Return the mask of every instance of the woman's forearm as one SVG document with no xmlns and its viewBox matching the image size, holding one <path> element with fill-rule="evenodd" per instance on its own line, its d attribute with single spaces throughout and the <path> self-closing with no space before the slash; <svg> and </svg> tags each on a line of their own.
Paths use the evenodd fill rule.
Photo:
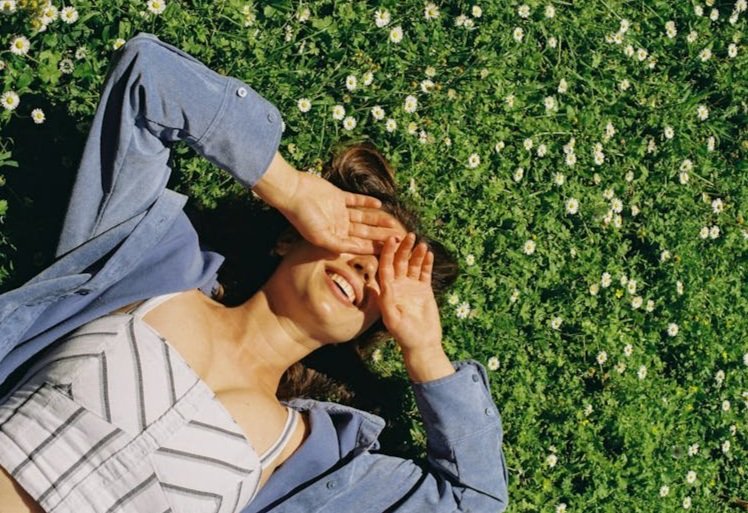
<svg viewBox="0 0 748 513">
<path fill-rule="evenodd" d="M 275 155 L 266 171 L 252 189 L 260 198 L 271 206 L 277 208 L 288 203 L 288 201 L 293 195 L 297 186 L 299 171 L 285 161 L 281 154 L 276 151 Z"/>
</svg>

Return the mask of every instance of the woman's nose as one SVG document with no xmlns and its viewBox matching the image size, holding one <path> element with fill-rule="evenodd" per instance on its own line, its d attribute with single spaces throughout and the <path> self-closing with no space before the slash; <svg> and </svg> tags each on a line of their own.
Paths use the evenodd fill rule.
<svg viewBox="0 0 748 513">
<path fill-rule="evenodd" d="M 353 267 L 363 278 L 366 284 L 376 279 L 376 275 L 378 268 L 378 257 L 374 255 L 357 255 L 350 262 Z"/>
</svg>

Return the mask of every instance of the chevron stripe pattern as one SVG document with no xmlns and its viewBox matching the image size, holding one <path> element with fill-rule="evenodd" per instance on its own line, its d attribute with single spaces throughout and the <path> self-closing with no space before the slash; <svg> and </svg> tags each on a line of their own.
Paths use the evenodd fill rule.
<svg viewBox="0 0 748 513">
<path fill-rule="evenodd" d="M 142 320 L 142 314 L 112 314 L 93 321 L 52 346 L 38 358 L 19 385 L 0 403 L 0 463 L 48 513 L 159 512 L 231 513 L 240 511 L 257 493 L 263 462 L 272 460 L 290 437 L 298 416 L 293 411 L 280 438 L 265 455 L 258 455 L 234 420 L 212 392 L 162 336 Z"/>
</svg>

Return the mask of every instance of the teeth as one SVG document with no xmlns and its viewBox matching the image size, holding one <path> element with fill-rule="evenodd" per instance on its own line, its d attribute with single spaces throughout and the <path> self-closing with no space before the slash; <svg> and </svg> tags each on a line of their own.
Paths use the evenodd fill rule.
<svg viewBox="0 0 748 513">
<path fill-rule="evenodd" d="M 355 302 L 355 294 L 354 290 L 352 286 L 345 278 L 338 274 L 330 271 L 329 275 L 333 281 L 341 286 L 347 295 L 349 300 L 353 303 Z"/>
</svg>

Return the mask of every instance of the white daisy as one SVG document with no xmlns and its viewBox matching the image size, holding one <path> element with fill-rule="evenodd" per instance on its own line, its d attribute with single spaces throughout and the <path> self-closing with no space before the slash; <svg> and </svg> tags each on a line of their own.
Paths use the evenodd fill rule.
<svg viewBox="0 0 748 513">
<path fill-rule="evenodd" d="M 45 123 L 44 122 L 46 118 L 44 113 L 42 109 L 40 108 L 34 108 L 31 113 L 31 117 L 34 123 L 39 124 Z"/>
<path fill-rule="evenodd" d="M 633 309 L 637 309 L 640 308 L 643 302 L 643 298 L 640 296 L 635 296 L 631 301 L 631 305 Z"/>
<path fill-rule="evenodd" d="M 546 459 L 546 463 L 549 467 L 553 468 L 556 464 L 558 459 L 556 455 L 552 453 L 548 455 Z"/>
<path fill-rule="evenodd" d="M 565 94 L 568 90 L 568 85 L 567 81 L 563 78 L 562 78 L 559 83 L 558 87 L 557 88 L 557 92 L 561 94 Z"/>
<path fill-rule="evenodd" d="M 630 87 L 630 81 L 627 79 L 623 79 L 619 84 L 618 86 L 621 91 L 625 91 L 629 89 Z"/>
<path fill-rule="evenodd" d="M 533 240 L 529 239 L 524 244 L 523 248 L 523 252 L 527 255 L 532 255 L 535 251 L 536 247 L 536 243 Z"/>
<path fill-rule="evenodd" d="M 569 167 L 573 167 L 575 164 L 577 160 L 576 155 L 572 152 L 571 152 L 567 154 L 566 153 L 565 162 Z"/>
<path fill-rule="evenodd" d="M 345 116 L 345 109 L 343 105 L 338 104 L 333 107 L 332 112 L 332 117 L 337 120 L 342 120 Z"/>
<path fill-rule="evenodd" d="M 496 152 L 496 153 L 500 153 L 505 147 L 505 145 L 504 141 L 499 141 L 495 144 L 494 148 Z"/>
<path fill-rule="evenodd" d="M 540 157 L 544 157 L 547 153 L 547 146 L 543 143 L 541 143 L 538 147 L 536 151 L 537 156 Z"/>
<path fill-rule="evenodd" d="M 57 19 L 59 14 L 58 9 L 50 2 L 42 9 L 40 19 L 44 26 L 48 25 Z"/>
<path fill-rule="evenodd" d="M 521 181 L 524 175 L 524 170 L 522 167 L 518 167 L 515 171 L 513 175 L 513 178 L 515 182 L 517 182 Z"/>
<path fill-rule="evenodd" d="M 481 7 L 477 5 L 473 5 L 471 9 L 471 13 L 474 18 L 480 18 L 482 15 L 482 9 Z"/>
<path fill-rule="evenodd" d="M 549 4 L 545 6 L 544 14 L 546 18 L 553 18 L 555 15 L 555 9 L 553 5 Z"/>
<path fill-rule="evenodd" d="M 645 365 L 641 365 L 637 371 L 637 375 L 638 379 L 643 380 L 647 375 L 647 369 Z"/>
<path fill-rule="evenodd" d="M 394 43 L 399 43 L 402 41 L 403 35 L 403 31 L 401 26 L 396 26 L 391 29 L 389 36 L 389 40 Z"/>
<path fill-rule="evenodd" d="M 578 211 L 579 204 L 578 200 L 574 198 L 571 198 L 566 201 L 566 212 L 569 214 L 576 214 Z"/>
<path fill-rule="evenodd" d="M 557 330 L 559 330 L 563 322 L 562 318 L 558 316 L 555 316 L 551 321 L 551 325 L 552 329 Z"/>
<path fill-rule="evenodd" d="M 487 366 L 488 370 L 494 371 L 498 369 L 500 365 L 499 359 L 498 358 L 494 356 L 495 357 L 490 357 L 487 363 Z"/>
<path fill-rule="evenodd" d="M 660 262 L 665 262 L 669 260 L 671 258 L 671 254 L 669 250 L 663 250 L 660 255 Z"/>
<path fill-rule="evenodd" d="M 522 28 L 520 27 L 516 27 L 513 31 L 513 37 L 515 41 L 520 42 L 521 42 L 524 36 L 524 32 Z"/>
<path fill-rule="evenodd" d="M 73 6 L 68 6 L 63 8 L 60 14 L 60 18 L 67 24 L 71 24 L 77 21 L 79 17 L 79 13 Z"/>
<path fill-rule="evenodd" d="M 688 449 L 688 454 L 689 456 L 693 456 L 697 454 L 699 452 L 699 448 L 700 448 L 698 443 L 693 443 L 695 444 L 690 445 Z"/>
<path fill-rule="evenodd" d="M 592 296 L 597 296 L 599 292 L 599 285 L 596 283 L 590 284 L 589 291 Z"/>
<path fill-rule="evenodd" d="M 343 125 L 344 129 L 349 130 L 349 131 L 354 129 L 357 125 L 357 123 L 356 119 L 350 116 L 347 116 L 343 121 Z"/>
<path fill-rule="evenodd" d="M 164 12 L 167 3 L 163 0 L 148 0 L 147 7 L 148 11 L 154 14 L 158 15 Z"/>
<path fill-rule="evenodd" d="M 679 330 L 679 326 L 675 323 L 669 323 L 667 328 L 667 332 L 670 337 L 674 337 L 678 334 Z"/>
<path fill-rule="evenodd" d="M 298 21 L 302 23 L 307 22 L 311 15 L 310 9 L 307 6 L 300 8 L 296 16 Z"/>
<path fill-rule="evenodd" d="M 666 497 L 669 493 L 669 487 L 666 485 L 662 485 L 659 491 L 659 495 L 662 497 Z"/>
<path fill-rule="evenodd" d="M 454 292 L 452 292 L 448 295 L 447 300 L 448 304 L 452 305 L 456 305 L 459 301 L 459 296 Z"/>
<path fill-rule="evenodd" d="M 424 15 L 425 19 L 430 20 L 438 18 L 440 14 L 438 6 L 430 2 L 425 5 L 424 10 Z"/>
<path fill-rule="evenodd" d="M 391 16 L 388 10 L 379 9 L 375 13 L 375 22 L 376 26 L 380 28 L 384 27 L 389 24 L 391 20 Z"/>
<path fill-rule="evenodd" d="M 469 156 L 468 161 L 468 167 L 471 168 L 476 168 L 480 163 L 480 158 L 478 154 L 477 153 L 473 153 Z"/>
<path fill-rule="evenodd" d="M 692 470 L 687 473 L 686 480 L 686 482 L 690 484 L 695 482 L 697 478 L 697 475 L 695 471 Z"/>
<path fill-rule="evenodd" d="M 16 55 L 26 55 L 30 48 L 30 43 L 28 39 L 24 36 L 17 36 L 11 40 L 10 49 L 11 52 Z"/>
<path fill-rule="evenodd" d="M 470 314 L 471 310 L 469 305 L 467 302 L 463 302 L 457 307 L 456 312 L 456 316 L 461 319 L 465 318 Z"/>
<path fill-rule="evenodd" d="M 307 98 L 302 98 L 297 101 L 297 106 L 299 110 L 303 113 L 304 113 L 308 112 L 311 108 L 311 101 Z"/>
<path fill-rule="evenodd" d="M 561 503 L 555 506 L 555 513 L 566 513 L 567 506 L 565 503 Z"/>
<path fill-rule="evenodd" d="M 397 121 L 391 118 L 387 118 L 389 119 L 386 122 L 385 127 L 388 132 L 394 132 L 397 128 Z"/>
<path fill-rule="evenodd" d="M 674 135 L 674 129 L 671 127 L 673 126 L 666 126 L 664 129 L 664 137 L 667 139 L 672 139 Z"/>
<path fill-rule="evenodd" d="M 699 53 L 699 57 L 702 62 L 704 62 L 710 59 L 712 55 L 711 49 L 707 48 L 705 48 Z"/>
<path fill-rule="evenodd" d="M 633 351 L 633 347 L 631 344 L 627 344 L 624 348 L 623 352 L 626 357 L 630 357 L 632 355 Z"/>
<path fill-rule="evenodd" d="M 726 440 L 722 443 L 721 448 L 722 452 L 726 454 L 727 453 L 730 451 L 731 444 L 729 440 Z"/>
<path fill-rule="evenodd" d="M 2 0 L 0 3 L 0 12 L 7 15 L 12 14 L 16 11 L 16 0 Z"/>
<path fill-rule="evenodd" d="M 418 106 L 418 102 L 416 98 L 412 95 L 408 95 L 405 100 L 403 107 L 406 113 L 412 113 L 416 111 Z"/>
<path fill-rule="evenodd" d="M 721 213 L 723 211 L 724 207 L 723 203 L 721 199 L 717 198 L 717 199 L 713 200 L 711 205 L 712 207 L 713 212 L 717 214 Z"/>
<path fill-rule="evenodd" d="M 729 400 L 724 400 L 721 407 L 722 411 L 726 412 L 730 410 L 731 404 Z"/>
<path fill-rule="evenodd" d="M 682 506 L 684 509 L 688 509 L 691 507 L 692 503 L 691 498 L 687 496 L 687 497 L 684 498 L 682 502 Z"/>
<path fill-rule="evenodd" d="M 20 99 L 17 93 L 13 91 L 7 91 L 0 96 L 0 102 L 5 110 L 11 111 L 16 109 L 20 102 Z"/>
<path fill-rule="evenodd" d="M 711 239 L 715 239 L 719 237 L 720 233 L 720 229 L 718 226 L 714 225 L 709 229 L 709 236 Z"/>
<path fill-rule="evenodd" d="M 88 55 L 88 51 L 86 47 L 82 46 L 77 48 L 74 55 L 77 60 L 79 60 L 83 59 Z"/>
<path fill-rule="evenodd" d="M 121 38 L 117 38 L 113 43 L 112 47 L 113 47 L 114 50 L 116 50 L 123 46 L 126 42 L 125 39 Z"/>
<path fill-rule="evenodd" d="M 370 71 L 368 71 L 363 74 L 362 78 L 362 82 L 364 86 L 369 86 L 372 84 L 374 77 L 373 73 Z"/>
<path fill-rule="evenodd" d="M 639 214 L 640 210 L 638 206 L 636 205 L 632 205 L 631 208 L 631 215 L 635 217 Z"/>
<path fill-rule="evenodd" d="M 425 93 L 429 93 L 433 90 L 435 86 L 434 82 L 429 79 L 424 79 L 426 80 L 421 81 L 420 85 L 421 91 Z"/>
<path fill-rule="evenodd" d="M 372 116 L 377 120 L 381 120 L 385 117 L 385 112 L 382 107 L 377 105 L 372 108 L 371 111 Z"/>
<path fill-rule="evenodd" d="M 651 312 L 653 311 L 655 307 L 655 303 L 654 301 L 650 299 L 651 300 L 647 300 L 647 303 L 645 309 L 647 312 Z"/>
<path fill-rule="evenodd" d="M 728 56 L 731 58 L 736 58 L 738 49 L 736 44 L 735 43 L 731 43 L 728 47 Z"/>
<path fill-rule="evenodd" d="M 64 74 L 69 74 L 73 72 L 74 68 L 74 64 L 72 60 L 68 58 L 64 58 L 59 62 L 58 67 L 60 71 Z"/>
<path fill-rule="evenodd" d="M 611 284 L 612 278 L 609 272 L 604 272 L 601 277 L 601 286 L 604 288 L 608 288 Z"/>
<path fill-rule="evenodd" d="M 600 351 L 602 352 L 599 352 L 596 358 L 597 363 L 601 365 L 602 365 L 607 361 L 608 357 L 607 353 L 604 351 Z"/>
<path fill-rule="evenodd" d="M 555 49 L 557 46 L 558 42 L 556 37 L 554 36 L 552 36 L 548 38 L 547 43 L 549 47 Z"/>
<path fill-rule="evenodd" d="M 523 140 L 523 145 L 526 150 L 530 150 L 533 146 L 533 141 L 531 138 L 527 138 Z"/>
<path fill-rule="evenodd" d="M 544 100 L 544 105 L 547 111 L 557 110 L 557 103 L 555 98 L 551 96 L 547 96 Z"/>
<path fill-rule="evenodd" d="M 514 289 L 509 299 L 510 303 L 515 303 L 518 299 L 520 295 L 520 291 L 518 289 Z"/>
<path fill-rule="evenodd" d="M 709 110 L 708 109 L 705 105 L 702 104 L 697 107 L 697 115 L 698 119 L 703 120 L 701 121 L 708 119 L 709 114 Z"/>
<path fill-rule="evenodd" d="M 526 4 L 522 4 L 518 9 L 518 14 L 521 18 L 526 19 L 529 17 L 530 13 L 530 9 L 528 5 Z"/>
<path fill-rule="evenodd" d="M 348 75 L 346 78 L 346 87 L 349 91 L 353 91 L 356 90 L 357 86 L 357 78 L 353 75 Z"/>
</svg>

